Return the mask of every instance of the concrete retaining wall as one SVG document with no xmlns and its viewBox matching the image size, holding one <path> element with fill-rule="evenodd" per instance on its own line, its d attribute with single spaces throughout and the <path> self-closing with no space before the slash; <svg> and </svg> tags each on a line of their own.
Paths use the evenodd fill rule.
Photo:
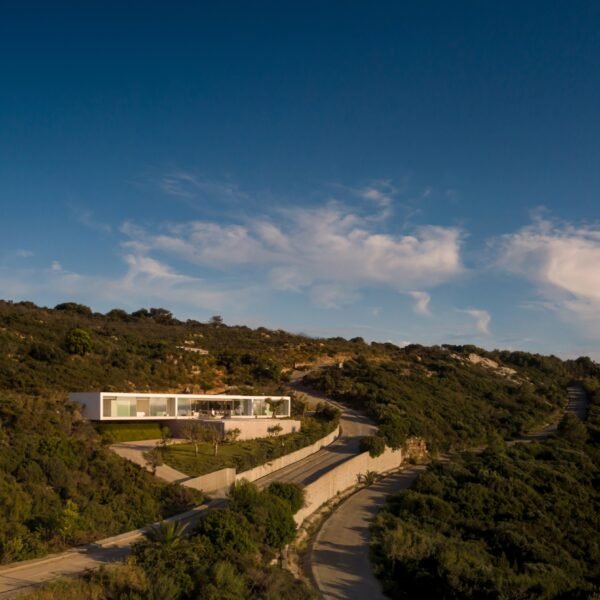
<svg viewBox="0 0 600 600">
<path fill-rule="evenodd" d="M 234 481 L 245 479 L 249 481 L 253 481 L 289 465 L 299 461 L 307 457 L 333 442 L 340 435 L 339 425 L 334 431 L 311 445 L 273 460 L 269 462 L 249 470 L 236 474 L 235 468 L 227 468 L 181 482 L 183 486 L 190 487 L 207 492 L 223 492 L 227 490 Z"/>
<path fill-rule="evenodd" d="M 238 473 L 235 477 L 236 482 L 242 479 L 252 482 L 271 473 L 303 459 L 318 451 L 332 443 L 339 435 L 339 425 L 334 431 L 319 440 L 313 444 L 291 453 L 282 456 L 269 462 L 249 470 Z"/>
<path fill-rule="evenodd" d="M 301 421 L 293 419 L 263 418 L 233 418 L 229 419 L 223 419 L 205 420 L 201 421 L 203 425 L 210 426 L 217 429 L 223 434 L 228 431 L 236 428 L 241 431 L 237 440 L 241 441 L 269 436 L 268 430 L 271 426 L 278 425 L 282 427 L 281 435 L 297 432 L 301 431 Z M 169 421 L 168 425 L 172 433 L 176 437 L 182 437 L 182 430 L 186 423 L 191 421 L 182 419 L 175 421 Z"/>
<path fill-rule="evenodd" d="M 370 457 L 367 451 L 346 461 L 324 474 L 315 481 L 305 486 L 305 494 L 306 506 L 295 515 L 295 521 L 299 524 L 329 500 L 335 497 L 338 493 L 351 487 L 356 484 L 358 475 L 371 471 L 382 473 L 399 467 L 403 461 L 403 450 L 392 450 L 388 448 L 381 456 L 374 458 Z"/>
<path fill-rule="evenodd" d="M 236 472 L 235 468 L 226 468 L 181 482 L 182 485 L 206 492 L 213 492 L 228 489 L 235 480 L 235 476 Z"/>
</svg>

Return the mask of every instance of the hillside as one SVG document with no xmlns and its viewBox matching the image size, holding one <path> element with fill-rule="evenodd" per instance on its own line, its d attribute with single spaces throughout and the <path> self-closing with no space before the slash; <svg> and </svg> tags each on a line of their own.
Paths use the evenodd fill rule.
<svg viewBox="0 0 600 600">
<path fill-rule="evenodd" d="M 65 303 L 51 310 L 28 303 L 0 302 L 0 509 L 5 517 L 0 524 L 0 562 L 26 559 L 69 545 L 96 539 L 138 526 L 198 502 L 200 498 L 177 487 L 162 485 L 142 470 L 107 451 L 92 425 L 82 420 L 78 407 L 67 402 L 69 391 L 103 389 L 163 391 L 171 390 L 212 391 L 232 386 L 269 393 L 282 388 L 292 367 L 302 364 L 345 363 L 308 378 L 310 383 L 370 414 L 380 423 L 381 433 L 389 445 L 400 446 L 407 435 L 424 436 L 431 448 L 459 447 L 481 442 L 498 433 L 507 438 L 551 416 L 563 406 L 565 383 L 589 369 L 589 360 L 567 361 L 523 353 L 486 352 L 475 347 L 398 347 L 392 344 L 365 343 L 362 339 L 316 339 L 284 332 L 225 325 L 216 317 L 208 323 L 176 320 L 166 309 L 141 310 L 131 314 L 116 309 L 103 316 L 79 304 Z"/>
<path fill-rule="evenodd" d="M 375 568 L 389 597 L 400 599 L 431 597 L 443 599 L 534 598 L 542 600 L 597 598 L 600 591 L 600 495 L 598 489 L 600 457 L 600 380 L 587 381 L 591 397 L 589 416 L 584 425 L 570 415 L 562 422 L 556 435 L 541 443 L 519 444 L 512 447 L 496 444 L 480 455 L 464 454 L 445 464 L 436 464 L 420 477 L 411 490 L 390 499 L 387 508 L 378 516 L 373 531 L 372 546 Z"/>
<path fill-rule="evenodd" d="M 94 313 L 87 307 L 67 302 L 54 309 L 40 308 L 28 302 L 15 303 L 0 301 L 0 389 L 34 395 L 52 392 L 63 394 L 68 391 L 101 389 L 110 390 L 163 391 L 189 389 L 198 393 L 233 385 L 277 385 L 294 365 L 352 355 L 358 350 L 369 355 L 385 353 L 384 345 L 367 345 L 362 340 L 348 341 L 338 338 L 324 340 L 260 328 L 254 330 L 244 326 L 226 326 L 217 319 L 208 324 L 192 321 L 180 322 L 164 309 L 141 310 L 130 314 L 115 309 L 106 315 Z"/>
<path fill-rule="evenodd" d="M 566 387 L 569 382 L 593 369 L 593 363 L 585 358 L 574 361 L 563 361 L 553 356 L 547 357 L 520 352 L 488 352 L 472 346 L 451 346 L 435 347 L 410 346 L 390 352 L 385 361 L 368 359 L 362 356 L 345 362 L 341 367 L 333 367 L 308 375 L 306 381 L 331 396 L 369 414 L 379 425 L 379 434 L 390 447 L 400 447 L 408 436 L 423 437 L 429 448 L 434 451 L 466 448 L 486 444 L 493 435 L 508 439 L 518 436 L 558 415 L 566 403 Z"/>
</svg>

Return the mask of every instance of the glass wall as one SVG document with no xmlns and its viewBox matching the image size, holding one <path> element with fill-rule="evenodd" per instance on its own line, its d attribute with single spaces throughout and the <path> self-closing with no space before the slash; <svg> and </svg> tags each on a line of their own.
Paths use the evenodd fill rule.
<svg viewBox="0 0 600 600">
<path fill-rule="evenodd" d="M 256 416 L 271 416 L 272 412 L 270 407 L 266 400 L 260 399 L 253 399 L 253 414 Z"/>
<path fill-rule="evenodd" d="M 107 406 L 110 402 L 110 417 L 137 417 L 136 404 L 136 398 L 120 397 L 108 397 L 104 399 L 104 415 L 106 412 Z"/>
<path fill-rule="evenodd" d="M 180 397 L 177 400 L 177 416 L 192 416 L 192 402 L 190 398 Z"/>
<path fill-rule="evenodd" d="M 150 411 L 149 409 L 150 416 L 159 416 L 163 417 L 170 416 L 175 416 L 175 397 L 165 397 L 156 397 L 150 398 Z"/>
</svg>

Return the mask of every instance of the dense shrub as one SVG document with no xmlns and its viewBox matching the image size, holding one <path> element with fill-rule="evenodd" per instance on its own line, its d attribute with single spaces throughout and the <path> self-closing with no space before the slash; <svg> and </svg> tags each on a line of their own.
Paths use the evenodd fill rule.
<svg viewBox="0 0 600 600">
<path fill-rule="evenodd" d="M 376 457 L 381 455 L 385 450 L 385 441 L 383 437 L 377 436 L 366 436 L 360 439 L 360 452 L 369 452 L 370 457 Z"/>
<path fill-rule="evenodd" d="M 267 492 L 284 500 L 288 503 L 293 514 L 297 513 L 304 505 L 305 494 L 303 488 L 296 484 L 283 482 L 272 482 L 267 488 Z"/>
<path fill-rule="evenodd" d="M 122 459 L 103 447 L 94 429 L 81 419 L 75 407 L 53 398 L 30 398 L 0 393 L 0 531 L 0 563 L 31 558 L 62 547 L 86 542 L 136 528 L 166 515 L 185 510 L 202 501 L 202 495 L 189 489 L 162 483 L 135 465 Z"/>
<path fill-rule="evenodd" d="M 566 402 L 566 385 L 573 376 L 570 363 L 557 359 L 534 356 L 525 366 L 521 366 L 528 354 L 499 353 L 507 362 L 497 364 L 502 368 L 515 370 L 514 374 L 472 363 L 467 359 L 473 348 L 467 347 L 465 355 L 457 354 L 457 348 L 426 348 L 411 346 L 386 361 L 370 361 L 362 357 L 345 361 L 343 367 L 334 367 L 308 375 L 306 381 L 329 395 L 368 413 L 379 424 L 379 434 L 392 449 L 401 448 L 408 436 L 417 436 L 425 439 L 431 450 L 457 449 L 484 444 L 494 431 L 504 438 L 514 438 L 560 411 Z"/>
<path fill-rule="evenodd" d="M 372 546 L 375 568 L 389 597 L 401 599 L 431 597 L 446 599 L 476 600 L 489 598 L 574 599 L 595 598 L 600 591 L 600 490 L 600 444 L 596 434 L 600 418 L 600 398 L 594 393 L 588 423 L 584 425 L 570 417 L 563 420 L 556 436 L 542 443 L 520 444 L 510 447 L 489 449 L 479 456 L 466 454 L 447 463 L 434 465 L 419 478 L 411 490 L 391 498 L 386 509 L 377 517 L 373 531 Z"/>
</svg>

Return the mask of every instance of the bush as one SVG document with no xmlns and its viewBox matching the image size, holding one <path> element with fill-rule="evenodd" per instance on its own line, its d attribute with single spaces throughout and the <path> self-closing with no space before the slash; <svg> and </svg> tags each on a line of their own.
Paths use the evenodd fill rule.
<svg viewBox="0 0 600 600">
<path fill-rule="evenodd" d="M 272 482 L 267 488 L 267 492 L 284 500 L 289 504 L 293 514 L 297 513 L 300 509 L 304 507 L 305 499 L 305 493 L 303 488 L 297 484 L 282 482 Z"/>
<path fill-rule="evenodd" d="M 66 335 L 64 343 L 66 351 L 71 354 L 85 355 L 91 351 L 92 347 L 91 335 L 87 330 L 80 328 L 71 329 Z"/>
<path fill-rule="evenodd" d="M 360 439 L 360 452 L 369 452 L 369 455 L 374 458 L 380 456 L 385 450 L 385 441 L 382 437 L 378 436 L 366 436 Z"/>
</svg>

